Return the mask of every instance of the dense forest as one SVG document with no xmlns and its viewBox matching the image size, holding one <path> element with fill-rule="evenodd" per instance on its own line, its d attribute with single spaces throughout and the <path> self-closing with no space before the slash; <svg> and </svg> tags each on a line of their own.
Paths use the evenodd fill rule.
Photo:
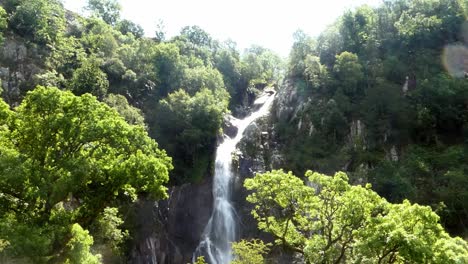
<svg viewBox="0 0 468 264">
<path fill-rule="evenodd" d="M 154 38 L 147 38 L 142 27 L 121 17 L 121 8 L 117 0 L 87 0 L 88 17 L 65 10 L 60 0 L 0 0 L 0 80 L 0 263 L 126 263 L 135 227 L 134 202 L 140 199 L 160 200 L 168 197 L 168 187 L 199 183 L 213 174 L 215 153 L 228 113 L 240 118 L 248 114 L 255 99 L 266 87 L 274 87 L 278 92 L 270 122 L 283 159 L 283 169 L 258 174 L 244 182 L 259 230 L 271 235 L 268 240 L 242 240 L 233 244 L 234 263 L 273 263 L 278 251 L 294 254 L 307 263 L 468 263 L 468 134 L 467 29 L 468 4 L 461 0 L 389 0 L 376 7 L 363 6 L 346 12 L 316 38 L 297 30 L 288 60 L 284 61 L 272 51 L 257 45 L 240 52 L 233 41 L 219 42 L 198 26 L 185 26 L 176 37 L 167 38 L 164 31 L 157 31 Z"/>
<path fill-rule="evenodd" d="M 442 217 L 443 224 L 454 234 L 466 233 L 468 225 L 468 194 L 467 190 L 468 150 L 468 83 L 465 78 L 466 64 L 458 59 L 466 57 L 466 28 L 464 23 L 467 11 L 460 1 L 386 1 L 379 8 L 361 7 L 346 13 L 315 40 L 298 31 L 292 50 L 287 73 L 290 86 L 303 97 L 301 106 L 292 120 L 284 119 L 278 121 L 278 135 L 285 146 L 287 168 L 301 176 L 308 169 L 329 173 L 344 169 L 349 172 L 354 182 L 370 182 L 375 190 L 390 201 L 400 202 L 404 199 L 433 206 Z"/>
</svg>

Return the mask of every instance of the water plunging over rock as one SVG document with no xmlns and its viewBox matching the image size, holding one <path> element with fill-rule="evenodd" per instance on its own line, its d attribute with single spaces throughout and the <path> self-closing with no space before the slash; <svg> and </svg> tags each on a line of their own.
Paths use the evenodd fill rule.
<svg viewBox="0 0 468 264">
<path fill-rule="evenodd" d="M 258 110 L 242 120 L 236 119 L 232 121 L 238 130 L 237 135 L 233 138 L 225 136 L 224 142 L 219 145 L 216 152 L 215 171 L 213 186 L 213 193 L 214 203 L 212 215 L 206 226 L 199 245 L 196 250 L 193 256 L 193 262 L 199 256 L 204 256 L 207 262 L 213 264 L 225 264 L 230 263 L 232 258 L 231 249 L 231 242 L 235 241 L 238 235 L 237 218 L 235 210 L 231 204 L 231 193 L 233 180 L 232 159 L 232 154 L 235 150 L 236 146 L 243 137 L 243 133 L 250 123 L 267 114 L 274 98 L 274 92 L 267 92 L 258 99 L 263 104 Z"/>
</svg>

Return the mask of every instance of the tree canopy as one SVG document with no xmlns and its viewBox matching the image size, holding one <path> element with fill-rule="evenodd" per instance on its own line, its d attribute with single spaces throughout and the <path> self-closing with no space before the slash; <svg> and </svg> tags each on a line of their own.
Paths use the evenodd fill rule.
<svg viewBox="0 0 468 264">
<path fill-rule="evenodd" d="M 2 102 L 0 103 L 2 120 L 0 139 L 0 214 L 1 224 L 0 238 L 10 243 L 4 250 L 13 256 L 26 256 L 37 263 L 49 261 L 59 262 L 69 258 L 89 258 L 88 254 L 77 256 L 73 244 L 82 243 L 80 248 L 92 246 L 92 240 L 87 230 L 107 207 L 118 206 L 117 201 L 134 201 L 139 194 L 147 194 L 157 199 L 167 197 L 166 188 L 162 185 L 168 182 L 168 173 L 172 169 L 171 160 L 147 134 L 142 126 L 129 125 L 112 109 L 89 94 L 78 96 L 52 88 L 38 87 L 33 91 L 29 92 L 19 107 L 12 111 Z"/>
<path fill-rule="evenodd" d="M 270 233 L 276 238 L 275 243 L 286 247 L 303 255 L 307 263 L 462 263 L 468 261 L 468 243 L 460 238 L 451 238 L 439 223 L 439 217 L 430 207 L 413 204 L 406 200 L 399 204 L 391 204 L 370 189 L 370 185 L 362 186 L 353 186 L 349 184 L 347 175 L 342 172 L 329 176 L 309 171 L 306 174 L 306 183 L 293 175 L 279 170 L 256 175 L 254 178 L 245 180 L 245 187 L 252 192 L 246 199 L 255 206 L 252 213 L 260 229 Z"/>
<path fill-rule="evenodd" d="M 466 2 L 453 0 L 399 0 L 395 1 L 385 1 L 376 6 L 362 6 L 346 11 L 319 36 L 313 38 L 300 31 L 296 32 L 289 60 L 285 90 L 292 95 L 289 104 L 285 99 L 281 110 L 288 114 L 288 107 L 292 107 L 291 114 L 279 117 L 274 127 L 285 159 L 284 167 L 300 176 L 308 169 L 331 174 L 339 170 L 347 170 L 352 182 L 371 182 L 378 193 L 392 202 L 400 202 L 404 199 L 437 208 L 444 203 L 441 222 L 451 233 L 466 236 L 467 228 L 467 192 L 459 191 L 449 179 L 459 182 L 466 178 L 467 151 L 466 140 L 468 123 L 467 102 L 468 83 L 465 78 L 466 66 L 460 58 L 466 58 L 465 36 Z"/>
</svg>

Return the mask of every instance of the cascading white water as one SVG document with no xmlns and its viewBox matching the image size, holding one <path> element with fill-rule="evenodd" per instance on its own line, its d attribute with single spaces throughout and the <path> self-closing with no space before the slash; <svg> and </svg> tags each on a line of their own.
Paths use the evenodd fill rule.
<svg viewBox="0 0 468 264">
<path fill-rule="evenodd" d="M 258 110 L 242 120 L 236 119 L 235 124 L 238 129 L 237 135 L 233 138 L 225 137 L 224 142 L 219 145 L 216 152 L 215 169 L 213 188 L 214 205 L 212 214 L 206 227 L 203 234 L 202 239 L 193 256 L 193 263 L 200 256 L 204 256 L 206 261 L 211 264 L 226 264 L 230 263 L 232 258 L 230 243 L 236 240 L 237 223 L 235 210 L 231 204 L 231 185 L 233 176 L 232 167 L 232 154 L 235 149 L 237 144 L 243 138 L 243 133 L 250 123 L 268 113 L 269 109 L 274 98 L 274 93 L 266 93 L 258 99 L 253 105 L 262 105 Z"/>
</svg>

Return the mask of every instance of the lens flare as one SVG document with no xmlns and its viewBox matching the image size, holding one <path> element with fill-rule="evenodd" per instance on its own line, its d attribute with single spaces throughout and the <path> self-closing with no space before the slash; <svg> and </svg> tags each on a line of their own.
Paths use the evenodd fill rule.
<svg viewBox="0 0 468 264">
<path fill-rule="evenodd" d="M 447 45 L 444 49 L 442 57 L 443 64 L 445 68 L 449 74 L 455 77 L 463 77 L 468 74 L 468 49 L 466 46 L 458 44 L 459 45 Z"/>
</svg>

